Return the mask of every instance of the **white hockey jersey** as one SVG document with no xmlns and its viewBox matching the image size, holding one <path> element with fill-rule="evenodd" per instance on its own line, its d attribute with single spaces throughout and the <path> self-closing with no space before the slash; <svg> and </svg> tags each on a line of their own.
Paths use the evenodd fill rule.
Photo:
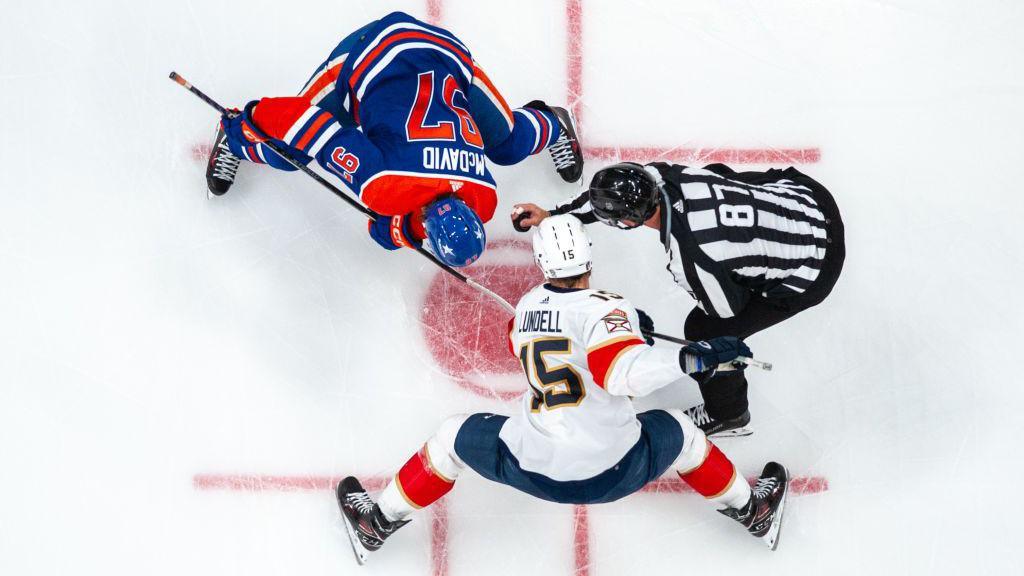
<svg viewBox="0 0 1024 576">
<path fill-rule="evenodd" d="M 638 315 L 630 303 L 616 294 L 593 289 L 567 290 L 545 284 L 532 289 L 519 302 L 509 329 L 510 350 L 522 363 L 530 388 L 521 401 L 521 410 L 507 420 L 499 435 L 519 461 L 521 468 L 561 481 L 589 479 L 614 466 L 639 440 L 640 425 L 629 397 L 645 395 L 684 376 L 678 361 L 678 349 L 654 348 L 646 345 L 639 330 Z"/>
</svg>

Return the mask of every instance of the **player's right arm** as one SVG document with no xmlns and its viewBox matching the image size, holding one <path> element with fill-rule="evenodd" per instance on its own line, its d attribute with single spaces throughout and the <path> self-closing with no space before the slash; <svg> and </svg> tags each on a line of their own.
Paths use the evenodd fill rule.
<svg viewBox="0 0 1024 576">
<path fill-rule="evenodd" d="M 597 385 L 614 395 L 644 396 L 679 379 L 684 375 L 715 369 L 720 364 L 732 362 L 739 356 L 753 357 L 750 349 L 736 337 L 728 336 L 692 343 L 682 348 L 657 348 L 647 345 L 639 328 L 639 315 L 631 304 L 617 295 L 595 292 L 594 298 L 609 297 L 606 304 L 592 308 L 585 325 L 588 367 Z"/>
<path fill-rule="evenodd" d="M 595 303 L 588 315 L 584 328 L 586 337 L 588 367 L 596 384 L 614 395 L 643 396 L 682 378 L 685 374 L 679 360 L 679 349 L 655 348 L 647 345 L 639 329 L 639 317 L 633 306 L 627 301 L 616 295 L 599 291 L 590 297 L 599 301 L 603 298 L 608 298 L 600 304 Z"/>
</svg>

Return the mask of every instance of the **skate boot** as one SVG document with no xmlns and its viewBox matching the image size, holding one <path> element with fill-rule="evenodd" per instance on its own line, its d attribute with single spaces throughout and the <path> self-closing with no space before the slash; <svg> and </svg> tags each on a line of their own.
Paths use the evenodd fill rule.
<svg viewBox="0 0 1024 576">
<path fill-rule="evenodd" d="M 751 435 L 754 431 L 750 425 L 750 412 L 746 411 L 738 417 L 725 420 L 719 420 L 712 417 L 707 413 L 705 404 L 701 403 L 684 411 L 697 426 L 701 428 L 707 437 L 738 437 Z"/>
<path fill-rule="evenodd" d="M 556 142 L 548 148 L 557 171 L 564 181 L 571 183 L 580 180 L 582 176 L 584 161 L 581 146 L 578 139 L 575 120 L 570 111 L 560 107 L 552 107 L 539 100 L 528 103 L 525 107 L 549 112 L 556 116 L 559 124 L 560 134 Z"/>
<path fill-rule="evenodd" d="M 768 462 L 752 491 L 751 499 L 743 509 L 729 508 L 719 511 L 723 514 L 741 523 L 754 536 L 761 539 L 774 551 L 777 547 L 788 489 L 789 475 L 784 466 L 774 462 Z"/>
<path fill-rule="evenodd" d="M 409 522 L 409 520 L 402 520 L 393 522 L 386 519 L 380 509 L 371 499 L 358 480 L 351 476 L 343 479 L 336 488 L 336 495 L 345 523 L 347 533 L 359 564 L 366 563 L 369 552 L 376 551 L 391 534 Z"/>
<path fill-rule="evenodd" d="M 221 196 L 229 190 L 233 183 L 240 164 L 240 159 L 230 152 L 225 131 L 219 123 L 213 147 L 208 160 L 206 176 L 209 192 L 214 195 Z"/>
</svg>

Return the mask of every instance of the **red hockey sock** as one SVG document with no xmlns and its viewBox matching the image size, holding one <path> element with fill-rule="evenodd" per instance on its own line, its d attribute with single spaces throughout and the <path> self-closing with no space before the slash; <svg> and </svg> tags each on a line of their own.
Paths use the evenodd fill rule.
<svg viewBox="0 0 1024 576">
<path fill-rule="evenodd" d="M 446 477 L 439 473 L 431 463 L 425 444 L 410 460 L 405 463 L 397 475 L 395 484 L 406 501 L 415 508 L 423 508 L 438 500 L 452 489 L 455 481 Z"/>
<path fill-rule="evenodd" d="M 708 441 L 709 450 L 703 463 L 686 473 L 678 473 L 681 479 L 706 498 L 725 507 L 743 507 L 749 498 L 750 490 L 749 486 L 744 479 L 738 477 L 737 471 L 733 463 L 712 443 Z"/>
</svg>

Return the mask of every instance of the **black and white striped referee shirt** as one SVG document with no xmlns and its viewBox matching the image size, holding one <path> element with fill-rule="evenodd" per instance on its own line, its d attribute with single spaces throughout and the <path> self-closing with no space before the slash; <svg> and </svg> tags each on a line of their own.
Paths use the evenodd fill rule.
<svg viewBox="0 0 1024 576">
<path fill-rule="evenodd" d="M 804 292 L 819 275 L 827 248 L 826 219 L 815 196 L 817 192 L 808 185 L 809 178 L 794 169 L 738 173 L 719 163 L 702 168 L 655 163 L 647 166 L 648 172 L 659 174 L 662 194 L 661 235 L 669 261 L 667 267 L 677 283 L 693 296 L 702 310 L 710 316 L 728 318 L 742 310 L 753 293 L 759 293 L 768 298 L 784 298 Z M 596 222 L 587 192 L 574 200 L 553 210 L 554 214 L 572 212 L 585 223 Z"/>
</svg>

